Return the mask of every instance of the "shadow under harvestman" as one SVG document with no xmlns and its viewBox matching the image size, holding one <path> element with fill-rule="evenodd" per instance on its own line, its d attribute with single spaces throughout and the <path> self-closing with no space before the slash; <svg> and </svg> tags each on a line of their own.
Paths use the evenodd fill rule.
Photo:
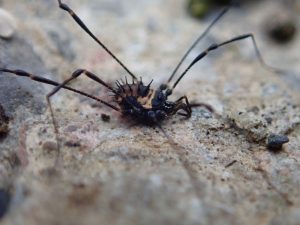
<svg viewBox="0 0 300 225">
<path fill-rule="evenodd" d="M 262 66 L 269 69 L 270 67 L 266 65 L 259 51 L 254 37 L 251 33 L 238 36 L 220 43 L 213 43 L 196 57 L 178 77 L 173 84 L 171 84 L 179 68 L 191 51 L 198 43 L 223 16 L 229 10 L 230 6 L 221 11 L 199 37 L 195 40 L 191 46 L 183 56 L 175 68 L 166 82 L 161 84 L 158 89 L 151 88 L 152 81 L 148 84 L 144 84 L 142 80 L 137 78 L 115 55 L 96 37 L 71 8 L 60 0 L 58 0 L 59 7 L 69 13 L 76 23 L 114 59 L 128 74 L 132 80 L 131 82 L 126 81 L 116 81 L 113 87 L 93 73 L 84 69 L 78 69 L 73 72 L 70 77 L 61 83 L 18 69 L 0 68 L 0 72 L 10 73 L 19 76 L 27 77 L 35 81 L 51 85 L 55 87 L 46 97 L 55 131 L 57 142 L 58 156 L 59 154 L 59 145 L 58 130 L 51 103 L 51 97 L 58 92 L 62 88 L 76 93 L 85 96 L 103 104 L 140 124 L 157 126 L 169 140 L 171 145 L 176 149 L 176 144 L 170 136 L 166 134 L 161 126 L 161 122 L 169 118 L 175 114 L 178 114 L 186 118 L 190 118 L 192 113 L 192 108 L 201 106 L 206 108 L 208 111 L 213 112 L 213 108 L 209 105 L 204 103 L 198 103 L 190 104 L 187 96 L 183 96 L 175 101 L 167 100 L 182 79 L 193 66 L 210 52 L 215 50 L 230 43 L 246 39 L 251 39 L 257 56 Z M 97 97 L 67 85 L 72 81 L 82 75 L 84 75 L 96 82 L 106 87 L 112 94 L 113 99 L 112 103 L 103 100 Z M 193 177 L 188 168 L 186 162 L 182 162 L 187 170 L 191 177 Z"/>
</svg>

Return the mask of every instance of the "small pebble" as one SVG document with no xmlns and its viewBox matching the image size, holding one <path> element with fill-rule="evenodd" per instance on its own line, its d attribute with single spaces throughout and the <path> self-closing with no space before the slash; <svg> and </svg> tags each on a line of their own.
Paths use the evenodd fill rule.
<svg viewBox="0 0 300 225">
<path fill-rule="evenodd" d="M 107 122 L 111 121 L 110 120 L 110 116 L 106 114 L 102 113 L 101 116 L 102 121 Z"/>
<path fill-rule="evenodd" d="M 289 142 L 289 138 L 287 136 L 283 135 L 275 134 L 272 133 L 268 136 L 267 141 L 267 145 L 268 149 L 273 150 L 280 150 L 282 147 L 282 145 Z"/>
<path fill-rule="evenodd" d="M 16 30 L 17 26 L 16 20 L 14 18 L 10 13 L 0 8 L 0 37 L 5 39 L 9 39 L 12 38 Z"/>
<path fill-rule="evenodd" d="M 272 123 L 273 119 L 270 117 L 266 117 L 264 118 L 269 125 Z"/>
</svg>

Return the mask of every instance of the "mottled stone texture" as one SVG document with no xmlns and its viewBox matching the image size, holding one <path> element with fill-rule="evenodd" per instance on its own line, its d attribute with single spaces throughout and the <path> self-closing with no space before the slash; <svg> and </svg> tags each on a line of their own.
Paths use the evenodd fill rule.
<svg viewBox="0 0 300 225">
<path fill-rule="evenodd" d="M 280 46 L 270 41 L 264 34 L 265 18 L 278 10 L 288 10 L 299 25 L 299 3 L 291 1 L 284 5 L 276 1 L 258 1 L 240 8 L 231 10 L 224 18 L 188 57 L 187 62 L 212 43 L 222 41 L 243 33 L 254 33 L 261 52 L 268 63 L 287 70 L 286 73 L 277 74 L 264 69 L 256 59 L 251 41 L 243 41 L 220 49 L 201 61 L 191 70 L 174 91 L 173 100 L 186 94 L 192 102 L 205 102 L 213 106 L 216 112 L 212 114 L 203 108 L 195 108 L 189 121 L 176 116 L 161 124 L 169 139 L 158 128 L 137 126 L 110 109 L 84 97 L 64 91 L 59 92 L 53 99 L 54 114 L 59 128 L 60 159 L 57 163 L 56 138 L 44 95 L 52 89 L 26 78 L 0 73 L 0 103 L 9 120 L 8 133 L 0 138 L 0 190 L 10 195 L 9 209 L 2 217 L 1 224 L 43 225 L 64 224 L 108 224 L 132 225 L 145 224 L 266 224 L 299 224 L 300 206 L 300 138 L 300 63 L 300 41 L 298 35 L 291 43 Z M 201 22 L 188 17 L 185 0 L 132 0 L 122 1 L 112 0 L 66 1 L 80 16 L 97 36 L 136 74 L 148 82 L 153 78 L 155 87 L 166 79 L 188 47 L 209 23 L 211 16 Z M 10 39 L 0 40 L 0 67 L 23 69 L 39 75 L 60 81 L 65 80 L 76 68 L 85 68 L 95 73 L 112 85 L 116 79 L 124 78 L 126 72 L 119 66 L 78 27 L 66 12 L 60 10 L 55 0 L 32 1 L 28 0 L 19 1 L 1 0 L 0 6 L 15 17 L 17 27 Z M 73 83 L 74 87 L 107 99 L 105 88 L 83 77 Z M 271 134 L 286 135 L 289 139 L 282 149 L 274 152 L 267 149 L 268 138 Z M 100 117 L 103 113 L 110 116 L 110 121 L 106 122 Z"/>
</svg>

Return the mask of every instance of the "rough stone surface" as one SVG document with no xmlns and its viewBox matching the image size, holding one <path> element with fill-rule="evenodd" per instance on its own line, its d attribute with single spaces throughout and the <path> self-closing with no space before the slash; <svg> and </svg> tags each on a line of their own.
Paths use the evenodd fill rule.
<svg viewBox="0 0 300 225">
<path fill-rule="evenodd" d="M 113 111 L 86 98 L 62 90 L 53 99 L 54 114 L 59 128 L 60 158 L 57 162 L 56 138 L 51 119 L 45 105 L 44 96 L 50 88 L 28 79 L 0 73 L 0 102 L 9 118 L 9 134 L 0 139 L 0 171 L 1 189 L 11 190 L 9 211 L 2 217 L 1 224 L 46 224 L 131 224 L 298 224 L 300 203 L 300 145 L 299 141 L 300 127 L 300 73 L 299 36 L 283 47 L 268 41 L 263 32 L 264 19 L 276 9 L 284 8 L 295 14 L 295 20 L 299 25 L 299 3 L 292 1 L 284 5 L 279 1 L 260 1 L 243 8 L 231 10 L 224 18 L 187 58 L 188 62 L 213 42 L 220 42 L 237 35 L 252 32 L 265 59 L 271 65 L 287 69 L 287 73 L 277 74 L 264 69 L 256 58 L 250 41 L 242 41 L 216 51 L 196 65 L 175 89 L 172 100 L 186 94 L 192 102 L 204 102 L 213 106 L 216 112 L 212 114 L 203 108 L 194 108 L 192 117 L 187 121 L 175 116 L 161 125 L 170 138 L 165 137 L 159 129 L 134 125 Z M 166 79 L 185 51 L 209 22 L 211 18 L 200 21 L 193 20 L 187 14 L 184 0 L 162 0 L 152 1 L 130 0 L 126 1 L 96 0 L 66 1 L 80 16 L 95 34 L 136 74 L 148 82 L 153 78 L 155 87 Z M 66 79 L 76 68 L 86 68 L 112 84 L 117 79 L 123 78 L 126 74 L 100 47 L 77 26 L 67 13 L 59 9 L 56 0 L 33 1 L 29 0 L 19 1 L 1 0 L 1 7 L 15 16 L 18 26 L 12 40 L 0 40 L 0 66 L 18 68 L 59 81 Z M 73 86 L 105 99 L 106 89 L 83 77 L 74 82 Z M 286 135 L 289 139 L 281 151 L 271 152 L 266 148 L 266 138 L 273 133 Z M 102 114 L 110 115 L 110 121 L 103 121 Z"/>
</svg>

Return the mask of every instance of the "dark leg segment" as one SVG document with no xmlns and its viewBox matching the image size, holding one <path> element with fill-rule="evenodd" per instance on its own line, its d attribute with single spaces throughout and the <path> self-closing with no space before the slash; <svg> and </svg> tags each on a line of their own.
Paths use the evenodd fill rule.
<svg viewBox="0 0 300 225">
<path fill-rule="evenodd" d="M 137 80 L 136 76 L 115 56 L 100 40 L 96 37 L 82 21 L 76 14 L 67 4 L 61 2 L 63 1 L 59 0 L 58 0 L 59 6 L 62 9 L 68 12 L 80 27 L 91 37 L 117 62 L 124 70 L 128 72 L 128 73 L 133 79 Z"/>
<path fill-rule="evenodd" d="M 210 24 L 204 31 L 194 42 L 181 59 L 172 73 L 169 78 L 167 82 L 167 83 L 171 83 L 170 82 L 178 70 L 181 65 L 188 55 L 194 48 L 207 34 L 214 25 L 223 17 L 230 8 L 232 6 L 227 6 L 229 7 L 224 8 Z"/>
<path fill-rule="evenodd" d="M 18 76 L 22 76 L 27 77 L 35 81 L 39 82 L 44 83 L 55 86 L 62 86 L 58 89 L 62 88 L 79 94 L 95 100 L 117 111 L 121 111 L 117 107 L 104 101 L 103 100 L 91 95 L 79 90 L 66 86 L 60 84 L 60 83 L 53 81 L 49 79 L 34 75 L 25 71 L 21 70 L 14 70 L 2 68 L 0 68 L 0 72 L 5 72 L 13 74 Z M 97 79 L 99 79 L 98 76 Z M 103 80 L 102 82 L 104 83 Z"/>
<path fill-rule="evenodd" d="M 58 85 L 49 93 L 48 93 L 46 97 L 48 105 L 50 110 L 52 120 L 54 127 L 56 135 L 57 133 L 56 137 L 58 145 L 60 143 L 58 135 L 58 126 L 55 119 L 54 114 L 52 107 L 51 100 L 50 98 L 54 96 L 61 88 L 65 88 L 68 83 L 77 78 L 81 75 L 83 74 L 87 76 L 89 78 L 101 84 L 109 89 L 114 92 L 116 91 L 101 79 L 94 74 L 84 69 L 77 69 L 72 73 L 71 77 L 67 79 L 62 83 Z M 55 164 L 58 165 L 59 165 L 60 161 L 60 150 L 59 152 L 60 147 L 58 146 L 57 145 L 58 151 L 58 156 Z M 108 103 L 101 102 L 107 105 L 107 104 L 111 105 Z M 115 110 L 117 108 L 113 106 Z"/>
<path fill-rule="evenodd" d="M 190 64 L 177 80 L 174 84 L 172 88 L 173 89 L 176 87 L 179 82 L 191 68 L 192 66 L 203 58 L 210 52 L 220 47 L 228 44 L 234 42 L 242 40 L 247 38 L 251 38 L 252 42 L 254 46 L 255 51 L 260 63 L 263 67 L 274 72 L 279 72 L 279 70 L 270 66 L 266 64 L 262 57 L 260 52 L 258 48 L 254 37 L 253 34 L 244 34 L 231 39 L 221 43 L 217 44 L 213 44 L 204 51 L 197 56 Z"/>
<path fill-rule="evenodd" d="M 176 102 L 175 101 L 176 105 L 174 110 L 174 114 L 176 113 L 180 115 L 187 117 L 185 118 L 190 118 L 192 113 L 191 107 L 187 97 L 185 96 L 180 97 Z M 177 111 L 179 110 L 183 110 L 187 113 L 177 112 Z M 182 101 L 184 100 L 185 102 Z"/>
<path fill-rule="evenodd" d="M 72 73 L 71 77 L 67 79 L 62 83 L 58 85 L 53 90 L 51 93 L 54 94 L 62 88 L 64 88 L 68 83 L 77 78 L 81 75 L 83 74 L 87 76 L 89 78 L 97 82 L 106 87 L 113 92 L 116 93 L 114 89 L 97 76 L 94 74 L 84 69 L 77 69 Z"/>
<path fill-rule="evenodd" d="M 213 107 L 211 105 L 204 103 L 190 103 L 190 106 L 191 108 L 202 107 L 206 108 L 209 112 L 213 113 L 214 111 Z"/>
</svg>

